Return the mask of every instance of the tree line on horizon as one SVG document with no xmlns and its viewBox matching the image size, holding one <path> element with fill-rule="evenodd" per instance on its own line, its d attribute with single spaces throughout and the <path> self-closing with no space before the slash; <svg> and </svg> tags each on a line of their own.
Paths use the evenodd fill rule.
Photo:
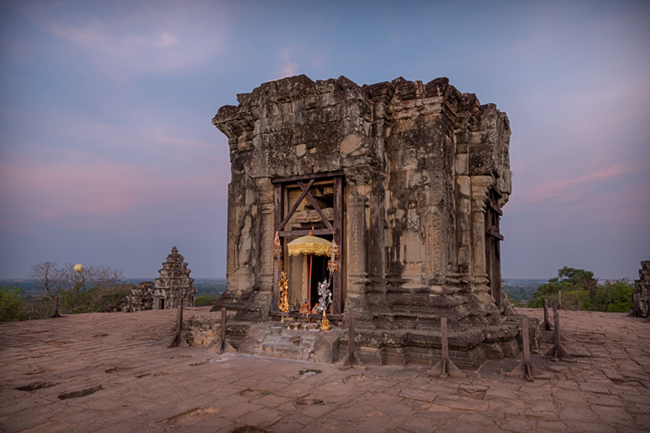
<svg viewBox="0 0 650 433">
<path fill-rule="evenodd" d="M 44 262 L 33 266 L 29 278 L 37 282 L 40 294 L 23 297 L 21 289 L 0 287 L 0 322 L 55 317 L 65 314 L 120 311 L 128 295 L 135 286 L 133 283 L 124 283 L 123 272 L 106 266 L 87 266 L 80 272 L 75 271 L 73 265 L 69 263 L 59 268 L 56 263 Z M 616 312 L 628 312 L 632 306 L 632 295 L 637 291 L 628 279 L 606 280 L 601 284 L 591 271 L 566 267 L 558 270 L 558 276 L 541 285 L 533 292 L 530 300 L 525 303 L 519 297 L 524 294 L 506 290 L 516 306 L 525 306 L 531 308 L 543 308 L 544 299 L 548 299 L 550 305 L 557 305 L 559 292 L 562 291 L 562 308 L 573 310 Z M 195 306 L 212 305 L 226 287 L 203 287 L 195 300 Z"/>
<path fill-rule="evenodd" d="M 125 281 L 122 271 L 104 265 L 83 267 L 76 270 L 74 264 L 68 263 L 61 267 L 51 261 L 32 265 L 32 271 L 28 277 L 33 283 L 27 294 L 22 288 L 14 288 L 0 287 L 0 322 L 39 319 L 57 317 L 66 314 L 121 311 L 122 305 L 126 304 L 128 296 L 136 285 Z M 212 305 L 225 289 L 225 283 L 208 284 L 198 283 L 195 306 Z"/>
</svg>

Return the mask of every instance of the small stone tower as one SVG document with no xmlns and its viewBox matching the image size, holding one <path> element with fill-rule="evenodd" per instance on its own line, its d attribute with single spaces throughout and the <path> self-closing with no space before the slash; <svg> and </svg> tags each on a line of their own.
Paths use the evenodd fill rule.
<svg viewBox="0 0 650 433">
<path fill-rule="evenodd" d="M 639 271 L 639 280 L 635 280 L 636 292 L 636 296 L 638 296 L 638 314 L 642 317 L 650 317 L 650 260 L 648 261 L 642 261 L 641 264 L 642 267 Z"/>
<path fill-rule="evenodd" d="M 189 277 L 191 270 L 187 268 L 188 263 L 184 261 L 184 257 L 178 253 L 177 247 L 173 246 L 171 253 L 167 257 L 166 262 L 162 263 L 163 268 L 157 272 L 159 272 L 160 277 L 155 280 L 153 309 L 165 309 L 177 307 L 177 290 L 182 290 L 183 301 L 185 306 L 194 306 L 196 290 L 192 285 L 195 280 Z"/>
</svg>

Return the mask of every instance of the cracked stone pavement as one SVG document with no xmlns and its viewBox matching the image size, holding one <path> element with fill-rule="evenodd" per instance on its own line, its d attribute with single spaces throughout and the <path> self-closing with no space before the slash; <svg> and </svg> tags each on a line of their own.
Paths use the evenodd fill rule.
<svg viewBox="0 0 650 433">
<path fill-rule="evenodd" d="M 202 347 L 166 348 L 173 334 L 176 310 L 131 313 L 84 314 L 55 319 L 0 324 L 0 432 L 227 432 L 244 425 L 258 426 L 272 432 L 525 432 L 650 432 L 650 324 L 618 313 L 561 312 L 562 328 L 567 340 L 563 346 L 577 359 L 577 363 L 549 362 L 534 354 L 533 363 L 554 373 L 554 379 L 529 382 L 504 375 L 519 363 L 520 359 L 489 361 L 463 379 L 438 379 L 427 377 L 425 366 L 369 366 L 366 371 L 355 370 L 339 371 L 338 366 L 233 354 L 217 355 Z M 519 313 L 541 318 L 543 310 L 519 309 Z M 206 308 L 190 308 L 187 317 L 194 312 L 206 312 Z M 545 342 L 540 353 L 551 347 Z M 27 385 L 31 390 L 16 390 Z"/>
</svg>

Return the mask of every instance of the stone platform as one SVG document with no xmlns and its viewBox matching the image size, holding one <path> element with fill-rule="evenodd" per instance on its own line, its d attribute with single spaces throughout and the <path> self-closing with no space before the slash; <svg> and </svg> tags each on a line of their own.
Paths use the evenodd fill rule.
<svg viewBox="0 0 650 433">
<path fill-rule="evenodd" d="M 303 327 L 307 326 L 306 322 L 283 322 L 274 321 L 258 323 L 230 321 L 236 316 L 233 311 L 228 314 L 228 323 L 226 329 L 227 341 L 241 353 L 297 360 L 313 360 L 326 363 L 334 363 L 343 359 L 347 353 L 348 341 L 347 327 L 333 325 L 331 330 L 325 333 L 314 329 L 310 331 L 289 329 L 293 323 Z M 365 364 L 382 366 L 387 365 L 416 365 L 433 366 L 442 356 L 442 339 L 439 323 L 436 328 L 422 329 L 355 329 L 355 343 L 359 357 Z M 450 358 L 459 368 L 475 370 L 487 360 L 498 360 L 517 357 L 520 349 L 516 338 L 520 339 L 521 317 L 509 316 L 508 321 L 498 326 L 483 326 L 472 329 L 456 329 L 451 327 L 448 341 Z M 221 312 L 192 315 L 188 320 L 188 343 L 198 346 L 212 346 L 219 341 L 221 322 Z M 531 349 L 536 353 L 540 337 L 538 329 L 539 319 L 530 317 L 530 333 Z"/>
<path fill-rule="evenodd" d="M 442 380 L 429 377 L 424 366 L 371 366 L 366 370 L 340 371 L 336 365 L 307 361 L 293 361 L 239 354 L 217 355 L 202 347 L 168 348 L 176 313 L 172 309 L 132 313 L 85 314 L 56 319 L 0 324 L 0 432 L 228 432 L 245 425 L 253 425 L 272 432 L 354 432 L 358 431 L 403 433 L 434 432 L 650 432 L 650 347 L 638 343 L 650 333 L 650 324 L 618 313 L 561 312 L 567 340 L 564 347 L 577 358 L 577 363 L 549 362 L 534 354 L 533 363 L 552 372 L 555 378 L 527 383 L 522 379 L 505 376 L 520 360 L 487 361 L 479 370 L 466 370 L 467 378 Z M 542 310 L 521 310 L 517 312 L 541 319 Z M 190 308 L 186 315 L 206 313 L 208 308 Z M 543 343 L 539 353 L 545 352 L 550 345 Z"/>
</svg>

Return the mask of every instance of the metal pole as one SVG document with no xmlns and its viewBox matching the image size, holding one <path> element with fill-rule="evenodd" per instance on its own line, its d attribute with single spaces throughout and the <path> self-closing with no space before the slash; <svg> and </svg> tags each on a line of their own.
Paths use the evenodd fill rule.
<svg viewBox="0 0 650 433">
<path fill-rule="evenodd" d="M 313 256 L 311 253 L 310 256 L 309 277 L 308 284 L 309 310 L 307 318 L 311 314 L 312 308 L 311 301 L 311 297 L 312 285 L 311 287 L 312 281 L 312 272 Z M 309 318 L 307 323 L 311 323 L 311 319 Z"/>
<path fill-rule="evenodd" d="M 356 357 L 355 352 L 355 341 L 354 318 L 352 314 L 349 314 L 348 317 L 349 330 L 348 337 L 348 353 L 344 359 L 340 368 L 342 370 L 346 370 L 350 368 L 355 368 L 365 370 L 366 368 L 360 360 Z"/>
</svg>

